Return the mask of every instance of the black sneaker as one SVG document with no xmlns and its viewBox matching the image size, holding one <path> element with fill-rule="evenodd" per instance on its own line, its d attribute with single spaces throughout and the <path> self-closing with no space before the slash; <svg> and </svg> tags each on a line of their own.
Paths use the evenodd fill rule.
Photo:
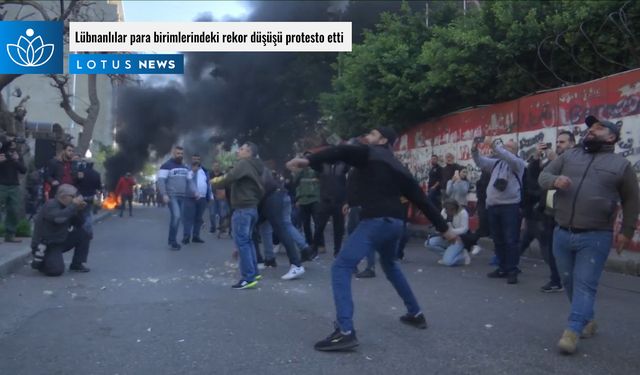
<svg viewBox="0 0 640 375">
<path fill-rule="evenodd" d="M 69 266 L 69 270 L 71 271 L 85 273 L 90 272 L 90 269 L 85 266 L 82 264 L 72 264 Z"/>
<path fill-rule="evenodd" d="M 376 277 L 375 271 L 372 269 L 366 269 L 360 272 L 355 275 L 356 278 L 372 278 Z"/>
<path fill-rule="evenodd" d="M 301 260 L 304 262 L 312 261 L 318 258 L 318 254 L 317 250 L 311 247 L 307 247 L 301 251 Z"/>
<path fill-rule="evenodd" d="M 348 334 L 343 334 L 338 327 L 334 332 L 325 339 L 318 342 L 314 345 L 314 348 L 319 351 L 344 351 L 352 349 L 358 346 L 359 344 L 355 334 L 355 330 L 353 330 Z"/>
<path fill-rule="evenodd" d="M 518 282 L 518 273 L 516 272 L 511 272 L 507 274 L 507 283 L 510 284 L 517 284 Z"/>
<path fill-rule="evenodd" d="M 427 327 L 427 323 L 423 313 L 421 312 L 416 315 L 411 315 L 413 314 L 408 313 L 400 317 L 400 321 L 405 324 L 421 329 L 426 329 Z"/>
<path fill-rule="evenodd" d="M 487 277 L 490 278 L 507 278 L 507 273 L 500 270 L 501 269 L 497 269 L 487 274 Z"/>
<path fill-rule="evenodd" d="M 276 259 L 267 259 L 266 261 L 265 259 L 264 266 L 267 267 L 273 267 L 273 268 L 277 267 L 277 264 Z"/>
<path fill-rule="evenodd" d="M 562 285 L 553 283 L 554 282 L 550 282 L 540 288 L 540 291 L 544 293 L 552 293 L 565 291 Z"/>
<path fill-rule="evenodd" d="M 182 241 L 182 244 L 185 245 L 189 244 L 190 242 L 190 238 L 188 237 L 184 237 Z"/>
<path fill-rule="evenodd" d="M 175 251 L 179 251 L 181 248 L 181 247 L 178 243 L 174 243 L 169 245 L 171 250 Z"/>
<path fill-rule="evenodd" d="M 192 241 L 194 243 L 205 243 L 202 239 L 198 237 L 194 237 Z"/>
<path fill-rule="evenodd" d="M 257 286 L 258 282 L 255 280 L 251 282 L 248 282 L 244 280 L 242 280 L 237 283 L 233 285 L 232 284 L 232 288 L 238 290 L 254 288 Z"/>
</svg>

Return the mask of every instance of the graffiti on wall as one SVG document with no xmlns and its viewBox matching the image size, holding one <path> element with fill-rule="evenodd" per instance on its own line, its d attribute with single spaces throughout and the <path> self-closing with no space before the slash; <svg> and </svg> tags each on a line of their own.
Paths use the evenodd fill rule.
<svg viewBox="0 0 640 375">
<path fill-rule="evenodd" d="M 622 124 L 622 133 L 615 152 L 627 158 L 640 178 L 640 70 L 634 70 L 582 84 L 528 96 L 512 101 L 454 113 L 419 125 L 402 134 L 395 153 L 426 190 L 431 155 L 437 155 L 443 166 L 446 153 L 453 154 L 457 163 L 467 168 L 473 188 L 481 173 L 472 160 L 470 151 L 474 138 L 484 136 L 499 138 L 504 142 L 514 140 L 519 146 L 518 156 L 526 160 L 534 154 L 536 145 L 541 142 L 554 145 L 558 132 L 566 130 L 574 134 L 578 143 L 585 135 L 587 130 L 584 120 L 588 115 Z M 636 230 L 630 250 L 640 251 L 640 230 Z M 427 220 L 417 212 L 411 219 L 419 224 Z M 488 156 L 490 152 L 487 145 L 481 145 L 480 153 Z M 468 199 L 475 201 L 475 194 L 473 189 Z"/>
</svg>

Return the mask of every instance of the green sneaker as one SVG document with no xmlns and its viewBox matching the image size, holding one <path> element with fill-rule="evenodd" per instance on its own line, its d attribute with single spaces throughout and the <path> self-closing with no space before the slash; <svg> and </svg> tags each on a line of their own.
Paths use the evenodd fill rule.
<svg viewBox="0 0 640 375">
<path fill-rule="evenodd" d="M 251 282 L 248 282 L 244 280 L 242 280 L 237 283 L 233 285 L 232 286 L 233 289 L 241 290 L 242 289 L 249 289 L 254 288 L 257 286 L 258 282 L 255 280 Z"/>
</svg>

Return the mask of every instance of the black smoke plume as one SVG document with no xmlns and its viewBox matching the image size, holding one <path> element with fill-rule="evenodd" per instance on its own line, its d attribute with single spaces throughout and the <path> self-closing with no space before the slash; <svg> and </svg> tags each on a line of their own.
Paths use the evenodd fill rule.
<svg viewBox="0 0 640 375">
<path fill-rule="evenodd" d="M 320 93 L 330 90 L 333 69 L 331 65 L 336 61 L 337 53 L 186 53 L 185 58 L 185 73 L 180 87 L 157 88 L 134 88 L 126 90 L 121 95 L 117 133 L 118 153 L 107 161 L 107 186 L 112 189 L 120 176 L 128 171 L 135 173 L 141 171 L 151 154 L 162 159 L 176 142 L 183 141 L 187 158 L 194 153 L 211 157 L 214 141 L 223 141 L 229 145 L 235 138 L 240 142 L 251 140 L 259 145 L 262 158 L 281 162 L 291 155 L 293 142 L 321 127 L 317 98 Z M 352 21 L 354 43 L 360 42 L 362 31 L 366 28 L 372 29 L 383 11 L 397 11 L 402 3 L 398 1 L 267 1 L 247 3 L 253 8 L 249 21 Z M 410 3 L 413 9 L 424 9 L 424 1 Z M 212 21 L 211 16 L 205 14 L 197 17 L 198 22 Z M 188 142 L 193 134 L 200 135 L 197 142 Z"/>
</svg>

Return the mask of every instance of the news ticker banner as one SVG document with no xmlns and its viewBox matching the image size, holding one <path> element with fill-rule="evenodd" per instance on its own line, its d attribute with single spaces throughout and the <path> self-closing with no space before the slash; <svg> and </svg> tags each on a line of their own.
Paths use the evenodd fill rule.
<svg viewBox="0 0 640 375">
<path fill-rule="evenodd" d="M 184 70 L 184 58 L 181 52 L 350 52 L 352 48 L 352 22 L 104 22 L 71 22 L 69 34 L 69 73 L 76 74 L 182 74 Z M 64 55 L 63 24 L 59 22 L 37 21 L 0 21 L 0 74 L 62 74 Z"/>
</svg>

